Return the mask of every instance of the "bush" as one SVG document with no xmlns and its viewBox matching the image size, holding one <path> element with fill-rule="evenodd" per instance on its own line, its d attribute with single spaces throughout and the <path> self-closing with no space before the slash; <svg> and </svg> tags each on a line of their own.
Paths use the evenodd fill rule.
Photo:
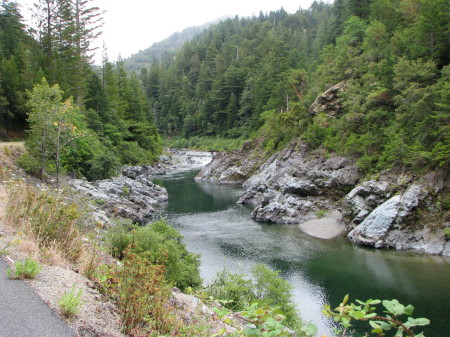
<svg viewBox="0 0 450 337">
<path fill-rule="evenodd" d="M 129 226 L 125 225 L 113 227 L 106 235 L 107 244 L 112 251 L 112 255 L 121 259 L 124 257 L 124 252 L 128 247 L 134 253 L 141 255 L 144 254 L 149 261 L 155 263 L 163 257 L 166 270 L 166 280 L 178 288 L 183 289 L 190 287 L 197 287 L 201 285 L 201 280 L 198 269 L 199 265 L 199 258 L 197 255 L 190 253 L 182 242 L 183 237 L 173 228 L 163 221 L 158 221 L 145 227 Z"/>
<path fill-rule="evenodd" d="M 370 299 L 365 302 L 358 300 L 354 303 L 347 304 L 350 296 L 346 295 L 342 303 L 336 308 L 333 311 L 328 304 L 324 307 L 323 314 L 327 317 L 332 317 L 334 321 L 340 324 L 336 331 L 343 337 L 348 336 L 348 332 L 352 325 L 352 321 L 361 321 L 369 323 L 371 332 L 379 336 L 386 336 L 385 331 L 389 331 L 396 336 L 424 337 L 423 333 L 415 333 L 416 328 L 429 325 L 430 321 L 426 318 L 413 318 L 411 316 L 415 308 L 411 305 L 404 306 L 395 299 L 391 300 L 386 300 Z M 376 313 L 379 303 L 384 307 L 383 314 Z M 404 322 L 402 316 L 408 316 Z"/>
<path fill-rule="evenodd" d="M 26 172 L 31 175 L 35 176 L 39 176 L 40 174 L 40 165 L 38 161 L 37 161 L 35 157 L 31 156 L 29 152 L 24 152 L 17 160 L 17 164 Z"/>
<path fill-rule="evenodd" d="M 26 258 L 24 262 L 16 262 L 14 265 L 14 269 L 8 268 L 6 272 L 9 278 L 14 279 L 33 279 L 39 274 L 43 267 L 39 263 L 39 262 L 34 260 L 30 258 Z"/>
<path fill-rule="evenodd" d="M 89 160 L 90 168 L 85 175 L 88 180 L 95 180 L 106 179 L 116 175 L 120 165 L 120 163 L 115 156 L 111 155 L 110 153 L 104 152 L 105 153 L 95 154 L 91 160 Z"/>
<path fill-rule="evenodd" d="M 123 264 L 119 267 L 112 269 L 106 268 L 107 272 L 103 274 L 102 282 L 104 288 L 109 296 L 116 299 L 119 309 L 122 313 L 123 323 L 126 331 L 130 336 L 139 335 L 139 328 L 144 328 L 151 331 L 157 330 L 163 332 L 165 328 L 173 323 L 167 323 L 170 317 L 169 308 L 164 304 L 168 301 L 169 289 L 165 283 L 165 269 L 164 265 L 151 263 L 152 257 L 149 252 L 139 255 L 127 250 L 124 253 Z"/>
<path fill-rule="evenodd" d="M 320 209 L 315 212 L 316 217 L 320 219 L 321 218 L 322 218 L 326 215 L 327 211 L 328 210 L 322 209 Z"/>
<path fill-rule="evenodd" d="M 255 264 L 251 270 L 251 277 L 245 275 L 235 274 L 225 271 L 218 274 L 212 284 L 205 288 L 205 291 L 208 295 L 218 299 L 226 300 L 225 306 L 233 310 L 238 311 L 243 310 L 254 302 L 258 302 L 260 307 L 265 307 L 280 308 L 283 313 L 286 317 L 286 325 L 294 329 L 298 328 L 300 324 L 298 313 L 292 298 L 292 287 L 289 282 L 281 278 L 276 271 L 273 271 L 264 265 L 260 264 Z"/>
<path fill-rule="evenodd" d="M 76 204 L 68 202 L 63 196 L 61 192 L 51 190 L 47 191 L 38 191 L 31 187 L 19 182 L 15 182 L 13 186 L 8 189 L 8 198 L 6 210 L 7 220 L 10 225 L 20 228 L 38 242 L 40 248 L 56 248 L 62 255 L 65 258 L 72 262 L 76 262 L 80 256 L 82 251 L 82 244 L 78 227 L 78 222 L 81 215 Z"/>
<path fill-rule="evenodd" d="M 64 316 L 69 317 L 71 317 L 77 315 L 82 305 L 82 300 L 81 298 L 83 293 L 81 289 L 77 291 L 75 290 L 77 289 L 73 288 L 68 292 L 64 292 L 63 296 L 61 298 L 58 302 L 58 304 Z"/>
</svg>

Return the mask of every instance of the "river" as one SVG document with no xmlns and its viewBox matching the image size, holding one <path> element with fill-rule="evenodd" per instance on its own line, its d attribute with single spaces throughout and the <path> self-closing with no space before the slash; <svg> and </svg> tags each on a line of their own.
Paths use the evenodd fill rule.
<svg viewBox="0 0 450 337">
<path fill-rule="evenodd" d="M 450 259 L 441 257 L 402 252 L 369 249 L 352 245 L 342 237 L 330 240 L 324 240 L 311 237 L 305 234 L 295 225 L 280 225 L 257 223 L 250 219 L 251 208 L 235 203 L 244 190 L 239 186 L 221 185 L 195 181 L 194 177 L 198 171 L 184 171 L 153 179 L 153 182 L 165 187 L 169 194 L 169 202 L 162 207 L 161 212 L 180 232 L 185 238 L 185 243 L 190 251 L 200 254 L 201 262 L 200 272 L 205 282 L 210 282 L 216 273 L 224 268 L 234 272 L 246 272 L 253 263 L 263 263 L 275 270 L 280 271 L 280 275 L 291 283 L 294 288 L 294 299 L 304 320 L 308 320 L 317 325 L 321 334 L 331 335 L 331 323 L 320 314 L 325 303 L 336 307 L 347 293 L 352 300 L 373 298 L 388 299 L 396 298 L 403 304 L 411 304 L 416 307 L 413 317 L 426 317 L 431 319 L 431 325 L 424 330 L 427 337 L 445 337 L 450 335 Z"/>
</svg>

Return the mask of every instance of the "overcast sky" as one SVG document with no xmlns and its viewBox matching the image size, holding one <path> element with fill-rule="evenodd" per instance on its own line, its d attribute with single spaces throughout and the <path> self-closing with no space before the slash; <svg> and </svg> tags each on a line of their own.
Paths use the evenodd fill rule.
<svg viewBox="0 0 450 337">
<path fill-rule="evenodd" d="M 185 28 L 193 26 L 198 26 L 224 16 L 247 16 L 258 15 L 260 10 L 266 13 L 283 7 L 290 14 L 300 8 L 307 9 L 314 0 L 222 0 L 218 1 L 210 0 L 92 0 L 92 4 L 97 6 L 106 11 L 104 18 L 103 36 L 102 34 L 96 43 L 100 47 L 97 52 L 96 63 L 101 59 L 101 47 L 105 42 L 110 60 L 115 60 L 120 55 L 124 58 L 149 47 L 154 43 L 162 40 L 168 37 L 173 33 L 181 31 Z M 33 0 L 17 0 L 26 9 Z"/>
</svg>

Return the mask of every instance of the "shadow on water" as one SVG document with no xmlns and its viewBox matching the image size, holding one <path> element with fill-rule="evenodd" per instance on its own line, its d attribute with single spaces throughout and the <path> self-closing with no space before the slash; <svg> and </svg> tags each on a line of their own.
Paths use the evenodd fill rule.
<svg viewBox="0 0 450 337">
<path fill-rule="evenodd" d="M 279 271 L 281 276 L 290 281 L 294 288 L 294 296 L 304 319 L 313 321 L 320 329 L 320 333 L 330 335 L 330 325 L 320 313 L 323 305 L 328 303 L 335 307 L 348 292 L 353 299 L 365 300 L 369 298 L 391 299 L 395 298 L 404 304 L 412 304 L 417 308 L 414 317 L 429 317 L 433 323 L 430 328 L 424 329 L 427 336 L 446 337 L 449 329 L 448 318 L 450 311 L 450 259 L 446 258 L 401 252 L 368 249 L 351 245 L 345 238 L 323 240 L 310 237 L 299 230 L 297 225 L 272 225 L 257 223 L 250 219 L 251 209 L 234 203 L 244 191 L 238 186 L 223 185 L 195 182 L 194 177 L 197 171 L 189 171 L 152 180 L 156 183 L 166 187 L 169 193 L 169 200 L 161 211 L 184 236 L 188 249 L 201 255 L 201 273 L 206 282 L 210 282 L 216 273 L 224 268 L 234 272 L 246 272 L 253 263 L 261 262 Z"/>
</svg>

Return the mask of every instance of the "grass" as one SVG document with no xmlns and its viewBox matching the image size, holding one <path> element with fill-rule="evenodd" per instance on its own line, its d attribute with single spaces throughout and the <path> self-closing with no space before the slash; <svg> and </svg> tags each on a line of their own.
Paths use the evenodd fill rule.
<svg viewBox="0 0 450 337">
<path fill-rule="evenodd" d="M 69 292 L 64 292 L 64 293 L 58 303 L 62 313 L 66 317 L 71 317 L 76 316 L 79 312 L 83 303 L 82 298 L 83 291 L 80 288 L 77 292 L 76 288 L 72 288 Z"/>
<path fill-rule="evenodd" d="M 23 263 L 19 261 L 14 264 L 14 268 L 8 267 L 6 272 L 9 278 L 14 279 L 33 279 L 39 274 L 42 269 L 42 267 L 39 262 L 31 258 L 27 258 Z"/>
<path fill-rule="evenodd" d="M 322 209 L 320 209 L 315 212 L 316 217 L 320 219 L 321 218 L 322 218 L 326 215 L 327 211 L 328 210 Z"/>
<path fill-rule="evenodd" d="M 81 217 L 81 213 L 78 208 L 77 204 L 69 201 L 61 191 L 49 189 L 38 190 L 22 181 L 16 181 L 7 187 L 6 219 L 9 226 L 14 228 L 23 232 L 37 243 L 40 249 L 46 250 L 51 249 L 58 251 L 64 259 L 75 264 L 83 253 L 83 247 L 79 230 L 79 222 Z"/>
<path fill-rule="evenodd" d="M 450 228 L 446 227 L 448 228 L 444 228 L 444 233 L 447 239 L 450 239 Z"/>
</svg>

